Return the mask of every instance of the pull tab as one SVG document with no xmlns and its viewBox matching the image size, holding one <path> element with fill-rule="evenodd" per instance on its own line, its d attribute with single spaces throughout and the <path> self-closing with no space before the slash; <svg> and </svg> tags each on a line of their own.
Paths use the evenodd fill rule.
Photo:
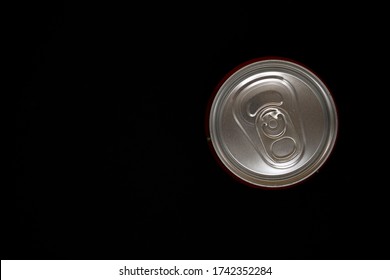
<svg viewBox="0 0 390 280">
<path fill-rule="evenodd" d="M 237 93 L 234 100 L 234 117 L 236 122 L 251 143 L 266 163 L 275 168 L 286 168 L 295 165 L 303 155 L 305 139 L 300 119 L 296 91 L 290 83 L 282 78 L 269 76 L 258 78 Z"/>
</svg>

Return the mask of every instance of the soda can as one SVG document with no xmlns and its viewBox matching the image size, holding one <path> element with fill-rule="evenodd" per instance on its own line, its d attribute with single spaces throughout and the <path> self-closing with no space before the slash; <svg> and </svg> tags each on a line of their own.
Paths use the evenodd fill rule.
<svg viewBox="0 0 390 280">
<path fill-rule="evenodd" d="M 322 166 L 329 156 L 335 144 L 338 126 L 337 114 L 334 102 L 328 89 L 322 81 L 310 70 L 298 63 L 282 59 L 265 59 L 249 63 L 231 73 L 217 89 L 208 113 L 208 138 L 217 158 L 228 171 L 242 181 L 256 187 L 277 188 L 286 187 L 302 181 L 312 175 Z"/>
</svg>

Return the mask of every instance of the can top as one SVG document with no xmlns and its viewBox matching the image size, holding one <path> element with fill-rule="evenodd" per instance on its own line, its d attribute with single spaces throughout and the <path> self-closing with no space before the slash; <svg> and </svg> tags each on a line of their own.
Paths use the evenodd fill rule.
<svg viewBox="0 0 390 280">
<path fill-rule="evenodd" d="M 294 62 L 277 59 L 270 59 L 257 61 L 240 68 L 228 77 L 218 90 L 214 98 L 209 115 L 209 132 L 212 145 L 220 161 L 235 176 L 253 186 L 272 187 L 284 187 L 301 181 L 313 174 L 327 159 L 334 145 L 337 132 L 337 116 L 335 106 L 329 90 L 316 75 L 306 68 Z"/>
</svg>

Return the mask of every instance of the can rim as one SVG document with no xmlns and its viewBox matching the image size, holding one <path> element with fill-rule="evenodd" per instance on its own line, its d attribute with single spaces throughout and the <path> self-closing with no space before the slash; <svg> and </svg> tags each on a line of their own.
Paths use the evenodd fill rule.
<svg viewBox="0 0 390 280">
<path fill-rule="evenodd" d="M 338 134 L 338 114 L 336 105 L 331 92 L 329 88 L 317 73 L 302 63 L 285 57 L 267 56 L 249 60 L 239 64 L 227 73 L 219 82 L 212 93 L 207 104 L 206 113 L 205 124 L 208 146 L 217 162 L 227 174 L 239 182 L 251 187 L 272 190 L 289 188 L 297 185 L 311 176 L 319 170 L 325 163 L 334 150 Z M 326 111 L 330 113 L 329 117 L 331 122 L 332 131 L 321 149 L 321 152 L 315 161 L 309 164 L 299 172 L 293 174 L 282 178 L 274 178 L 257 180 L 262 182 L 255 182 L 238 175 L 232 167 L 226 164 L 222 158 L 225 157 L 218 146 L 213 139 L 213 133 L 211 129 L 212 125 L 212 113 L 216 102 L 216 98 L 222 87 L 226 84 L 229 79 L 233 79 L 234 75 L 239 71 L 254 64 L 267 61 L 268 62 L 279 62 L 283 64 L 290 64 L 294 70 L 302 71 L 305 75 L 304 76 L 316 83 L 323 94 L 326 102 Z M 289 178 L 296 178 L 292 181 L 288 181 Z"/>
</svg>

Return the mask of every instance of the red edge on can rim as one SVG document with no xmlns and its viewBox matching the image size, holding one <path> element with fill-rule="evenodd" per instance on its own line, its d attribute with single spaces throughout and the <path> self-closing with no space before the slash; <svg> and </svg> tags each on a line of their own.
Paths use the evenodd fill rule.
<svg viewBox="0 0 390 280">
<path fill-rule="evenodd" d="M 266 57 L 255 58 L 244 62 L 235 67 L 226 74 L 219 82 L 212 92 L 206 106 L 205 125 L 205 132 L 207 143 L 212 155 L 215 159 L 219 166 L 232 178 L 236 181 L 249 187 L 257 189 L 268 190 L 283 190 L 300 185 L 311 177 L 308 177 L 300 181 L 293 183 L 289 185 L 278 187 L 269 187 L 252 184 L 240 178 L 234 174 L 226 167 L 218 156 L 211 141 L 210 134 L 209 119 L 212 105 L 217 93 L 226 80 L 231 76 L 237 71 L 242 68 L 250 64 L 261 61 L 270 60 L 279 60 L 294 63 L 303 67 L 318 77 L 328 90 L 333 98 L 332 94 L 328 86 L 320 77 L 317 73 L 305 65 L 292 59 L 283 57 L 275 56 L 264 56 Z M 334 146 L 328 157 L 329 158 L 333 152 L 337 142 L 337 138 L 338 134 L 337 132 L 338 128 L 337 128 L 335 136 Z M 334 104 L 335 108 L 336 116 L 338 116 L 336 103 Z M 321 167 L 326 164 L 326 160 Z M 317 170 L 315 173 L 319 172 Z"/>
</svg>

